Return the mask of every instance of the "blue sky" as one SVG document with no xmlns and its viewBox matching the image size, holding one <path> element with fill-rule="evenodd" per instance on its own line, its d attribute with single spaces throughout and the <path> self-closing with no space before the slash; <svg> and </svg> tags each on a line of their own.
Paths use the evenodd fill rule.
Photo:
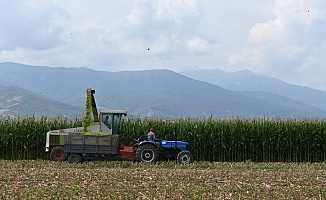
<svg viewBox="0 0 326 200">
<path fill-rule="evenodd" d="M 249 69 L 256 73 L 278 78 L 292 84 L 307 86 L 326 91 L 326 0 L 265 0 L 261 1 L 225 0 L 216 1 L 206 0 L 62 0 L 0 0 L 0 62 L 15 62 L 33 65 L 39 65 L 57 67 L 88 67 L 96 70 L 109 71 L 156 69 L 169 69 L 177 72 L 201 69 L 212 69 L 216 68 L 230 72 L 245 69 Z"/>
</svg>

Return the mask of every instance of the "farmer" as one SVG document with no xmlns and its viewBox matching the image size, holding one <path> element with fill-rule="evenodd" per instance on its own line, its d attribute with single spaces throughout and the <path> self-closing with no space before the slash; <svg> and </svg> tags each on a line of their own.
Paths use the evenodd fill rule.
<svg viewBox="0 0 326 200">
<path fill-rule="evenodd" d="M 155 133 L 153 132 L 154 130 L 155 129 L 151 128 L 149 130 L 148 136 L 148 140 L 155 141 L 156 137 L 155 139 Z"/>
<path fill-rule="evenodd" d="M 103 121 L 106 126 L 110 129 L 111 129 L 111 119 L 110 115 L 106 115 L 105 119 Z"/>
</svg>

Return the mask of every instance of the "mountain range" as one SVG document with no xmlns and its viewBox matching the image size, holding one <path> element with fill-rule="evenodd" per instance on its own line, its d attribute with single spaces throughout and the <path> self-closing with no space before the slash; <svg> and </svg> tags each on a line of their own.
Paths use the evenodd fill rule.
<svg viewBox="0 0 326 200">
<path fill-rule="evenodd" d="M 227 72 L 217 69 L 213 69 L 209 70 L 198 70 L 181 72 L 181 74 L 193 78 L 197 80 L 205 81 L 212 84 L 217 85 L 229 90 L 236 91 L 243 91 L 256 92 L 257 96 L 261 96 L 261 92 L 264 93 L 269 93 L 287 97 L 294 100 L 299 101 L 312 106 L 326 110 L 326 92 L 307 87 L 300 86 L 287 83 L 278 79 L 262 75 L 258 75 L 254 73 L 249 70 L 243 70 L 235 72 Z"/>
<path fill-rule="evenodd" d="M 80 107 L 67 104 L 59 102 L 41 95 L 36 94 L 15 86 L 0 86 L 0 114 L 3 118 L 10 117 L 15 117 L 36 116 L 38 117 L 43 116 L 47 116 L 51 118 L 61 117 L 78 118 L 82 117 L 81 113 L 85 110 Z"/>
<path fill-rule="evenodd" d="M 1 116 L 24 116 L 28 114 L 34 114 L 38 116 L 47 116 L 62 115 L 70 117 L 83 116 L 85 108 L 86 94 L 86 88 L 91 88 L 96 90 L 95 98 L 99 109 L 122 109 L 128 111 L 129 116 L 138 117 L 173 118 L 180 117 L 204 118 L 213 117 L 269 117 L 322 118 L 326 116 L 325 101 L 326 92 L 289 84 L 279 80 L 264 76 L 257 75 L 249 71 L 241 71 L 233 73 L 227 73 L 220 70 L 212 71 L 208 70 L 178 73 L 168 70 L 122 71 L 118 72 L 98 71 L 80 67 L 60 67 L 34 66 L 8 62 L 0 64 L 0 111 Z"/>
</svg>

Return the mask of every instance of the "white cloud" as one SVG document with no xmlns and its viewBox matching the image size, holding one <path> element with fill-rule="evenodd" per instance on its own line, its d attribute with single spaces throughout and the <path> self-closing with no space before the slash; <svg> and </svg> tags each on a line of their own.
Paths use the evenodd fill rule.
<svg viewBox="0 0 326 200">
<path fill-rule="evenodd" d="M 276 20 L 270 20 L 265 23 L 257 23 L 249 32 L 249 39 L 248 37 L 249 42 L 256 43 L 261 43 L 259 44 L 266 43 L 275 42 L 275 41 L 280 39 L 284 28 L 284 26 L 283 22 L 279 19 L 274 19 Z"/>
<path fill-rule="evenodd" d="M 49 49 L 55 46 L 62 44 L 61 34 L 64 28 L 55 22 L 62 20 L 66 17 L 66 13 L 59 7 L 52 4 L 41 6 L 34 1 L 15 1 L 11 4 L 6 1 L 8 7 L 1 7 L 1 14 L 0 26 L 1 30 L 0 35 L 0 49 L 11 50 L 20 47 L 35 50 L 42 50 Z"/>
<path fill-rule="evenodd" d="M 123 0 L 115 1 L 99 0 L 95 2 L 88 0 L 21 0 L 13 1 L 5 0 L 0 2 L 0 62 L 10 61 L 36 65 L 63 66 L 84 66 L 99 70 L 128 70 L 162 68 L 178 71 L 202 68 L 218 68 L 232 71 L 245 68 L 267 75 L 273 76 L 296 83 L 308 85 L 322 85 L 324 78 L 314 72 L 321 74 L 324 70 L 324 54 L 326 50 L 325 31 L 326 7 L 323 0 L 295 0 L 233 1 L 223 0 L 219 1 L 199 0 Z"/>
<path fill-rule="evenodd" d="M 298 1 L 291 0 L 287 1 L 277 0 L 274 7 L 274 18 L 261 23 L 257 23 L 249 30 L 248 35 L 247 42 L 241 50 L 229 56 L 229 68 L 234 70 L 238 69 L 247 68 L 260 73 L 276 77 L 295 84 L 303 84 L 302 80 L 305 80 L 306 85 L 317 88 L 326 89 L 326 87 L 321 85 L 321 82 L 326 82 L 322 77 L 318 83 L 314 83 L 318 74 L 313 75 L 315 71 L 321 71 L 323 67 L 319 66 L 323 63 L 324 58 L 320 56 L 321 52 L 325 52 L 326 41 L 324 35 L 326 34 L 326 30 L 321 28 L 326 26 L 326 14 L 321 12 L 326 9 L 326 5 L 320 1 Z M 311 77 L 306 75 L 311 73 Z"/>
<path fill-rule="evenodd" d="M 188 48 L 191 53 L 191 54 L 200 53 L 208 52 L 210 48 L 207 40 L 203 38 L 196 37 L 191 39 L 188 42 Z"/>
</svg>

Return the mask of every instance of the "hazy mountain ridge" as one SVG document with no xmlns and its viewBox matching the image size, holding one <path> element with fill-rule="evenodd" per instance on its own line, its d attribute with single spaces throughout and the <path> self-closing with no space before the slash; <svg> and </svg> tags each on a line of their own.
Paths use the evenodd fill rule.
<svg viewBox="0 0 326 200">
<path fill-rule="evenodd" d="M 34 115 L 32 116 L 39 117 L 44 116 L 53 117 L 64 116 L 72 118 L 78 117 L 82 117 L 83 112 L 84 108 L 58 102 L 27 91 L 18 87 L 12 86 L 0 86 L 0 116 L 5 117 L 9 116 L 12 117 L 24 117 Z"/>
<path fill-rule="evenodd" d="M 169 70 L 154 70 L 110 72 L 97 71 L 85 68 L 60 68 L 31 66 L 14 63 L 0 63 L 0 85 L 13 85 L 54 100 L 76 106 L 79 108 L 84 108 L 86 96 L 86 88 L 90 87 L 96 90 L 95 98 L 99 109 L 124 109 L 128 111 L 129 116 L 154 117 L 211 117 L 209 116 L 220 117 L 238 116 L 247 117 L 267 116 L 292 117 L 326 117 L 326 112 L 308 105 L 302 106 L 303 104 L 299 102 L 287 99 L 291 103 L 287 103 L 284 99 L 280 100 L 275 96 L 275 102 L 249 94 L 244 94 L 219 87 L 213 84 L 193 79 Z M 44 103 L 41 107 L 48 107 Z"/>
<path fill-rule="evenodd" d="M 251 92 L 248 91 L 244 92 L 237 92 L 245 96 L 257 98 L 262 100 L 268 104 L 274 105 L 276 110 L 277 108 L 278 110 L 277 105 L 282 106 L 286 108 L 291 108 L 293 109 L 292 113 L 294 118 L 298 114 L 302 113 L 306 113 L 308 117 L 311 113 L 315 113 L 316 116 L 322 116 L 325 111 L 321 109 L 317 108 L 301 102 L 299 102 L 284 96 L 278 95 L 273 94 L 265 92 Z M 285 109 L 283 114 L 287 113 L 287 110 Z"/>
<path fill-rule="evenodd" d="M 323 110 L 326 110 L 326 91 L 317 90 L 312 88 L 290 84 L 275 78 L 270 77 L 262 75 L 255 74 L 249 70 L 243 70 L 235 72 L 227 72 L 217 69 L 213 69 L 209 70 L 200 70 L 180 72 L 184 75 L 194 79 L 203 81 L 234 91 L 246 91 L 255 92 L 259 97 L 259 92 L 265 92 L 278 95 L 287 97 L 294 100 L 310 105 Z"/>
</svg>

